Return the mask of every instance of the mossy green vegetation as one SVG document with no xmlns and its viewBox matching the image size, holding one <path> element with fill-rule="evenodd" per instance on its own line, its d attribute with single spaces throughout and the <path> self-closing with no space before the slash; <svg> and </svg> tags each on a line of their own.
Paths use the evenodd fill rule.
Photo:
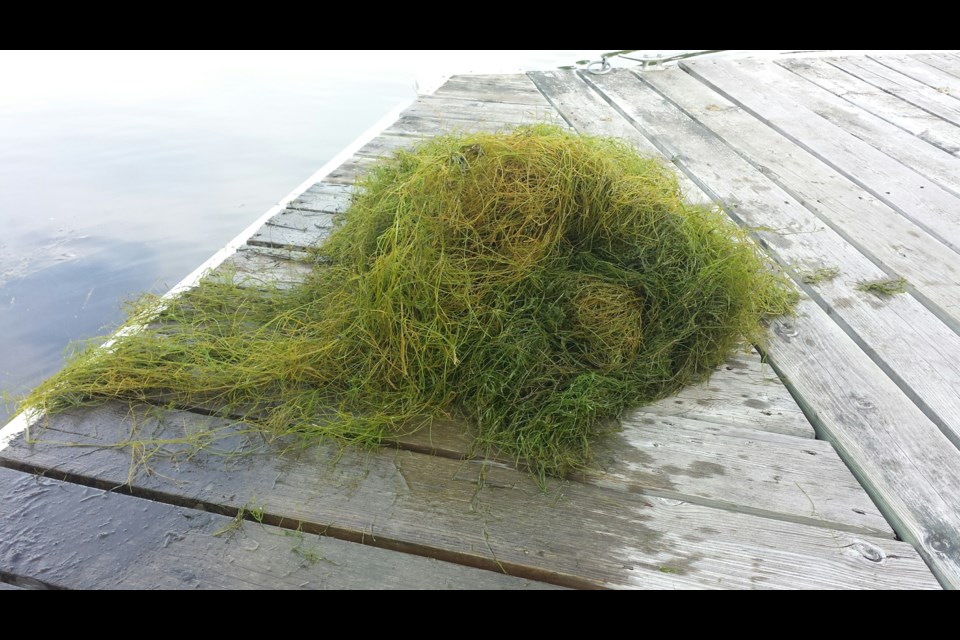
<svg viewBox="0 0 960 640">
<path fill-rule="evenodd" d="M 47 411 L 117 399 L 195 407 L 242 419 L 266 433 L 371 445 L 446 417 L 465 420 L 474 428 L 478 453 L 494 449 L 543 475 L 581 469 L 588 459 L 590 442 L 627 407 L 648 403 L 706 378 L 743 341 L 763 343 L 763 318 L 788 312 L 797 297 L 785 278 L 722 213 L 686 203 L 672 170 L 618 142 L 539 125 L 499 134 L 445 135 L 377 163 L 360 182 L 350 207 L 329 237 L 315 249 L 316 267 L 303 284 L 290 289 L 248 288 L 212 278 L 166 305 L 147 329 L 120 339 L 107 350 L 81 352 L 29 397 L 26 404 Z M 151 314 L 149 300 L 136 315 Z"/>
<path fill-rule="evenodd" d="M 860 282 L 856 288 L 862 292 L 869 293 L 879 297 L 890 297 L 894 295 L 906 293 L 907 289 L 907 282 L 905 278 L 901 277 L 884 279 Z"/>
<path fill-rule="evenodd" d="M 841 273 L 838 267 L 823 267 L 817 269 L 809 270 L 800 272 L 801 281 L 806 284 L 816 285 L 833 280 Z"/>
</svg>

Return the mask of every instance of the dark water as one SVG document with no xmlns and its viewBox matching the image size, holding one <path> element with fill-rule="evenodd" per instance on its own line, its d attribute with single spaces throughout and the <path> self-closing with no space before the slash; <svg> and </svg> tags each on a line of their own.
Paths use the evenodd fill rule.
<svg viewBox="0 0 960 640">
<path fill-rule="evenodd" d="M 415 78 L 453 73 L 549 68 L 596 55 L 592 51 L 541 51 L 537 52 L 462 52 L 440 55 L 418 52 L 226 54 L 218 53 L 0 53 L 0 388 L 12 395 L 25 392 L 58 369 L 70 342 L 103 334 L 122 320 L 121 303 L 143 291 L 166 291 L 404 99 L 415 98 Z M 0 407 L 0 424 L 4 424 L 14 406 Z"/>
</svg>

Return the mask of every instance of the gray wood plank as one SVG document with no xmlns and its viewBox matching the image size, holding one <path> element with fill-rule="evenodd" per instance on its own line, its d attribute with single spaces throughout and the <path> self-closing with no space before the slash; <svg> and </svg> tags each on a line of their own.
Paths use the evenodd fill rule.
<svg viewBox="0 0 960 640">
<path fill-rule="evenodd" d="M 960 129 L 951 124 L 880 89 L 822 60 L 799 58 L 781 61 L 780 65 L 850 103 L 888 122 L 953 155 L 960 149 Z M 902 137 L 870 118 L 864 118 L 860 113 L 824 99 L 815 92 L 811 92 L 804 103 L 817 113 L 838 124 L 881 150 L 890 149 L 890 155 L 897 153 L 896 148 Z M 955 192 L 960 184 L 955 164 L 941 157 L 939 163 L 932 166 L 932 170 L 942 174 L 939 183 Z M 922 166 L 914 156 L 903 160 L 914 166 Z M 929 154 L 923 153 L 919 157 L 920 162 L 930 161 Z"/>
<path fill-rule="evenodd" d="M 549 104 L 531 105 L 524 105 L 485 101 L 481 99 L 456 99 L 437 96 L 421 96 L 404 111 L 404 115 L 438 119 L 442 121 L 454 119 L 459 120 L 528 123 L 556 120 L 556 114 Z"/>
<path fill-rule="evenodd" d="M 917 172 L 905 169 L 907 165 L 868 144 L 797 102 L 805 93 L 792 90 L 792 83 L 797 83 L 829 95 L 772 62 L 745 60 L 735 64 L 704 61 L 685 63 L 680 65 L 729 100 L 735 103 L 866 190 L 875 198 L 889 205 L 955 251 L 960 250 L 960 199 Z M 926 144 L 931 153 L 940 151 Z M 872 117 L 861 111 L 863 118 Z"/>
<path fill-rule="evenodd" d="M 308 255 L 300 251 L 247 245 L 225 260 L 215 273 L 226 275 L 236 284 L 253 287 L 274 286 L 283 289 L 300 284 L 312 272 L 313 268 Z"/>
<path fill-rule="evenodd" d="M 256 523 L 239 521 L 227 516 L 167 504 L 0 468 L 0 570 L 19 577 L 39 580 L 53 587 L 73 589 L 540 589 L 554 586 L 431 559 Z"/>
<path fill-rule="evenodd" d="M 914 291 L 936 315 L 956 331 L 960 331 L 960 289 L 951 284 L 960 278 L 960 260 L 955 252 L 933 239 L 911 222 L 858 186 L 845 179 L 810 152 L 772 130 L 759 125 L 754 117 L 737 105 L 680 71 L 667 71 L 662 75 L 645 74 L 644 79 L 662 93 L 681 103 L 683 109 L 708 127 L 774 182 L 790 194 L 887 272 L 904 276 Z M 786 240 L 800 237 L 793 233 Z"/>
<path fill-rule="evenodd" d="M 537 105 L 546 105 L 547 101 L 541 93 L 520 73 L 510 75 L 467 75 L 453 76 L 435 91 L 434 95 L 441 97 L 452 98 L 477 99 L 510 103 Z"/>
<path fill-rule="evenodd" d="M 839 275 L 831 281 L 805 287 L 807 293 L 847 327 L 850 333 L 923 409 L 956 445 L 960 446 L 960 337 L 910 295 L 897 296 L 886 302 L 878 302 L 874 295 L 858 290 L 859 283 L 890 277 L 833 230 L 822 226 L 816 216 L 773 183 L 701 123 L 697 122 L 630 73 L 612 73 L 593 82 L 657 143 L 674 151 L 676 163 L 723 203 L 729 212 L 747 226 L 769 228 L 775 225 L 797 232 L 787 237 L 763 235 L 773 255 L 782 265 L 795 268 L 797 284 L 802 284 L 802 272 L 828 266 L 839 269 Z M 657 82 L 672 96 L 679 96 L 680 83 L 664 79 Z M 711 100 L 702 84 L 699 95 L 684 95 L 685 102 Z"/>
<path fill-rule="evenodd" d="M 957 508 L 957 497 L 960 493 L 960 453 L 947 439 L 896 387 L 813 301 L 803 300 L 800 304 L 797 321 L 776 323 L 769 353 L 771 361 L 786 378 L 809 414 L 815 416 L 818 431 L 831 441 L 877 503 L 902 538 L 914 543 L 940 580 L 954 588 L 960 587 L 960 512 Z"/>
<path fill-rule="evenodd" d="M 954 56 L 947 54 L 920 54 L 910 56 L 955 78 L 960 78 L 960 59 Z"/>
<path fill-rule="evenodd" d="M 828 442 L 674 415 L 662 416 L 636 408 L 623 417 L 623 431 L 595 442 L 591 468 L 576 479 L 601 487 L 675 499 L 745 513 L 882 536 L 893 535 L 883 518 Z M 434 453 L 457 459 L 468 458 L 472 441 L 467 429 L 455 423 L 441 423 L 426 431 L 399 436 L 396 443 L 404 448 Z"/>
<path fill-rule="evenodd" d="M 0 582 L 0 591 L 14 591 L 23 590 L 22 588 L 5 582 Z"/>
<path fill-rule="evenodd" d="M 603 473 L 587 480 L 596 485 L 696 503 L 739 512 L 892 538 L 890 527 L 828 442 L 792 437 L 770 438 L 757 431 L 691 420 L 675 422 L 667 418 L 635 412 L 625 418 L 623 431 L 597 444 L 594 456 Z"/>
<path fill-rule="evenodd" d="M 960 125 L 960 102 L 916 80 L 864 56 L 825 58 L 826 61 L 906 101 L 956 125 Z"/>
<path fill-rule="evenodd" d="M 355 155 L 360 157 L 377 158 L 390 155 L 397 150 L 402 149 L 410 148 L 419 142 L 420 138 L 413 136 L 404 136 L 383 134 L 376 137 L 358 150 Z"/>
<path fill-rule="evenodd" d="M 325 182 L 338 184 L 347 187 L 351 187 L 355 186 L 357 178 L 363 175 L 369 167 L 377 161 L 373 158 L 354 156 L 329 173 L 325 178 Z"/>
<path fill-rule="evenodd" d="M 766 376 L 746 377 L 732 374 L 726 369 L 714 374 L 708 382 L 684 388 L 675 395 L 639 409 L 643 413 L 660 416 L 676 416 L 806 438 L 812 438 L 815 432 L 791 395 L 771 369 L 767 368 Z"/>
<path fill-rule="evenodd" d="M 960 100 L 960 78 L 926 63 L 914 56 L 870 55 L 869 58 L 875 62 L 888 67 L 936 90 L 940 93 L 948 95 Z"/>
<path fill-rule="evenodd" d="M 353 188 L 337 184 L 333 184 L 325 180 L 312 186 L 288 205 L 288 209 L 333 213 L 342 213 L 349 205 Z"/>
<path fill-rule="evenodd" d="M 258 230 L 247 242 L 251 245 L 297 249 L 301 250 L 317 245 L 333 228 L 333 219 L 332 214 L 295 211 L 287 209 L 281 212 Z"/>
<path fill-rule="evenodd" d="M 335 214 L 322 211 L 303 210 L 287 208 L 282 210 L 268 220 L 265 225 L 282 228 L 307 232 L 330 228 L 333 225 Z"/>
<path fill-rule="evenodd" d="M 768 80 L 783 86 L 794 100 L 937 184 L 954 195 L 960 194 L 960 178 L 957 174 L 960 161 L 945 149 L 931 149 L 930 144 L 949 147 L 955 144 L 958 128 L 934 115 L 900 99 L 824 61 L 817 61 L 825 74 L 832 70 L 832 78 L 846 78 L 843 83 L 852 87 L 841 99 L 829 93 L 810 90 L 810 86 L 789 75 L 770 76 Z M 924 141 L 915 139 L 891 124 L 898 118 L 896 123 L 906 128 L 914 116 L 926 130 L 920 136 Z M 875 95 L 886 96 L 874 98 L 873 104 L 878 110 L 875 116 L 870 113 L 871 109 L 856 108 L 850 102 L 857 98 L 861 106 Z M 881 114 L 878 104 L 879 99 L 884 102 L 885 109 Z"/>
<path fill-rule="evenodd" d="M 541 578 L 571 586 L 644 588 L 935 588 L 936 583 L 910 545 L 885 539 L 739 513 L 570 482 L 555 483 L 542 492 L 528 474 L 488 464 L 479 465 L 408 452 L 363 452 L 318 446 L 295 457 L 269 454 L 252 457 L 221 456 L 207 451 L 171 451 L 148 458 L 150 472 L 133 477 L 133 490 L 236 509 L 255 496 L 261 501 L 267 523 L 280 518 L 302 522 L 304 530 L 321 530 L 341 539 L 369 541 L 377 546 L 408 549 L 478 567 L 499 568 L 520 577 Z M 28 446 L 18 441 L 0 453 L 5 463 L 67 472 L 120 484 L 130 477 L 130 453 L 117 448 L 62 446 L 38 443 Z M 71 433 L 44 432 L 48 439 L 102 445 L 115 441 L 132 428 L 126 407 L 97 408 L 50 419 L 52 427 L 66 420 Z M 175 411 L 164 416 L 164 426 L 147 416 L 136 422 L 138 437 L 165 437 L 204 425 L 226 429 L 235 428 L 224 422 Z"/>
</svg>

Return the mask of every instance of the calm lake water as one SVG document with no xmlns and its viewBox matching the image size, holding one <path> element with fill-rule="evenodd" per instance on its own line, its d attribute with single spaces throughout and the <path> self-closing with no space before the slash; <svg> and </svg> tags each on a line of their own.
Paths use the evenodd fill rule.
<svg viewBox="0 0 960 640">
<path fill-rule="evenodd" d="M 489 52 L 136 53 L 0 52 L 0 389 L 13 396 L 25 392 L 61 367 L 63 353 L 70 343 L 106 333 L 123 319 L 121 303 L 145 291 L 165 292 L 399 103 L 415 97 L 416 79 L 454 73 L 511 71 L 552 68 L 586 58 L 595 59 L 600 51 Z M 0 406 L 0 425 L 6 422 L 14 406 Z"/>
</svg>

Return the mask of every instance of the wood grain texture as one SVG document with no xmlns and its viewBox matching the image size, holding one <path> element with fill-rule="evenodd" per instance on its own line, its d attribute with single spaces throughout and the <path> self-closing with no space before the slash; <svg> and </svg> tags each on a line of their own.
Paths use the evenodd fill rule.
<svg viewBox="0 0 960 640">
<path fill-rule="evenodd" d="M 612 73 L 594 82 L 659 145 L 675 150 L 675 162 L 725 205 L 726 209 L 747 227 L 782 229 L 780 233 L 763 232 L 761 236 L 773 255 L 784 266 L 795 269 L 797 284 L 803 284 L 803 274 L 828 266 L 840 270 L 835 279 L 805 288 L 809 295 L 848 328 L 848 332 L 890 373 L 898 378 L 909 397 L 917 401 L 955 444 L 960 445 L 960 337 L 910 295 L 896 296 L 881 302 L 872 294 L 858 290 L 859 283 L 887 278 L 887 274 L 830 228 L 823 226 L 817 217 L 750 164 L 712 132 L 631 73 Z M 667 78 L 656 81 L 662 90 L 679 99 L 680 84 Z M 709 95 L 686 95 L 677 104 L 701 104 Z"/>
<path fill-rule="evenodd" d="M 643 413 L 660 416 L 675 416 L 805 438 L 814 438 L 814 432 L 810 424 L 789 392 L 768 366 L 764 376 L 744 376 L 741 371 L 734 373 L 724 367 L 707 382 L 682 389 L 675 395 L 639 409 Z M 736 366 L 738 360 L 730 359 L 725 366 Z"/>
<path fill-rule="evenodd" d="M 956 76 L 924 62 L 916 56 L 900 55 L 870 55 L 868 58 L 893 70 L 905 75 L 934 89 L 940 93 L 960 99 L 960 79 Z"/>
<path fill-rule="evenodd" d="M 352 187 L 334 184 L 325 180 L 312 186 L 288 205 L 288 209 L 331 213 L 342 213 L 349 205 Z M 379 136 L 378 139 L 390 136 Z"/>
<path fill-rule="evenodd" d="M 927 178 L 954 195 L 960 194 L 960 178 L 957 174 L 957 158 L 947 151 L 933 147 L 930 143 L 924 144 L 927 136 L 915 136 L 866 109 L 862 104 L 851 104 L 857 94 L 848 92 L 841 99 L 828 90 L 822 91 L 811 90 L 809 79 L 806 83 L 791 73 L 774 73 L 776 64 L 764 63 L 754 66 L 748 65 L 749 73 L 760 75 L 765 83 L 774 85 L 788 98 Z M 921 109 L 883 91 L 821 60 L 815 63 L 821 68 L 835 70 L 839 77 L 847 77 L 862 89 L 866 87 L 861 103 L 868 100 L 870 95 L 883 94 L 889 102 L 887 115 L 897 113 L 896 104 L 901 106 L 903 116 L 926 114 L 920 124 L 939 121 L 939 125 L 931 125 L 945 138 L 944 145 L 953 144 L 952 125 Z M 882 182 L 876 182 L 878 195 L 887 195 Z"/>
<path fill-rule="evenodd" d="M 301 283 L 314 270 L 309 256 L 301 251 L 289 249 L 277 249 L 269 247 L 248 246 L 241 248 L 226 260 L 217 270 L 218 274 L 228 275 L 233 282 L 239 285 L 256 287 L 275 286 L 281 289 L 286 289 Z"/>
<path fill-rule="evenodd" d="M 78 589 L 540 589 L 554 586 L 431 559 L 266 525 L 184 507 L 180 507 L 0 468 L 0 570 L 21 580 L 37 579 L 54 588 Z"/>
<path fill-rule="evenodd" d="M 800 104 L 791 88 L 791 83 L 803 81 L 785 69 L 771 62 L 746 60 L 725 64 L 712 61 L 687 62 L 680 65 L 716 91 L 815 156 L 869 192 L 873 197 L 887 204 L 955 251 L 960 250 L 960 199 L 898 160 L 877 149 Z M 940 151 L 927 144 L 930 152 Z M 862 111 L 864 117 L 872 117 Z"/>
<path fill-rule="evenodd" d="M 892 535 L 882 516 L 836 454 L 829 442 L 755 429 L 673 415 L 662 415 L 642 409 L 627 411 L 622 420 L 622 431 L 598 440 L 593 447 L 593 461 L 588 472 L 578 475 L 576 480 L 606 488 L 668 498 L 745 513 L 882 536 Z M 396 438 L 399 447 L 460 459 L 469 457 L 472 439 L 467 428 L 456 423 L 439 423 L 430 429 Z"/>
<path fill-rule="evenodd" d="M 944 583 L 954 588 L 960 587 L 960 512 L 957 498 L 960 494 L 960 452 L 915 405 L 907 400 L 892 381 L 882 373 L 859 347 L 812 301 L 802 300 L 796 320 L 776 322 L 768 355 L 815 420 L 818 428 L 833 444 L 873 497 L 901 537 L 915 544 L 930 566 Z"/>
<path fill-rule="evenodd" d="M 953 125 L 822 60 L 797 58 L 778 62 L 783 67 L 850 103 L 851 107 L 846 107 L 815 92 L 809 92 L 806 103 L 811 109 L 884 151 L 896 157 L 902 153 L 904 161 L 914 166 L 930 165 L 931 174 L 942 185 L 956 193 L 959 178 L 951 161 L 947 158 L 921 150 L 908 157 L 905 152 L 910 152 L 911 146 L 903 148 L 897 144 L 903 141 L 903 136 L 871 118 L 864 117 L 852 107 L 857 107 L 878 117 L 951 154 L 960 151 L 960 129 Z"/>
<path fill-rule="evenodd" d="M 556 113 L 549 104 L 531 105 L 522 105 L 488 101 L 481 99 L 454 99 L 437 96 L 421 96 L 404 111 L 404 116 L 411 116 L 434 119 L 439 121 L 456 120 L 464 120 L 475 122 L 494 121 L 500 123 L 515 123 L 519 124 L 557 120 Z"/>
<path fill-rule="evenodd" d="M 918 54 L 911 57 L 921 62 L 947 74 L 952 77 L 960 79 L 960 58 L 954 55 L 948 54 Z"/>
<path fill-rule="evenodd" d="M 359 157 L 376 158 L 391 154 L 397 150 L 411 147 L 419 142 L 421 138 L 416 136 L 383 134 L 376 137 L 359 149 L 355 155 Z"/>
<path fill-rule="evenodd" d="M 300 249 L 315 246 L 317 242 L 328 234 L 333 227 L 332 217 L 327 214 L 319 214 L 310 219 L 301 216 L 296 222 L 304 224 L 294 224 L 282 226 L 268 223 L 263 226 L 248 240 L 248 244 L 268 247 Z"/>
<path fill-rule="evenodd" d="M 960 125 L 960 101 L 908 76 L 865 56 L 845 56 L 847 57 L 825 58 L 826 61 L 882 89 L 955 125 Z"/>
<path fill-rule="evenodd" d="M 690 420 L 680 422 L 667 418 L 637 412 L 625 417 L 623 431 L 594 446 L 594 456 L 603 473 L 590 477 L 588 482 L 601 486 L 690 502 L 723 509 L 885 537 L 893 537 L 889 526 L 828 442 L 803 438 L 771 438 L 758 431 Z"/>
<path fill-rule="evenodd" d="M 759 125 L 755 118 L 693 77 L 678 70 L 667 70 L 658 75 L 645 73 L 644 81 L 682 107 L 684 111 L 707 127 L 773 182 L 814 213 L 856 248 L 888 273 L 902 275 L 931 310 L 956 331 L 960 331 L 960 290 L 953 283 L 960 278 L 960 259 L 955 252 L 938 242 L 915 225 L 822 162 L 815 156 L 769 128 Z M 788 241 L 806 234 L 794 234 L 783 237 Z M 779 230 L 782 225 L 776 224 L 771 227 Z"/>
<path fill-rule="evenodd" d="M 294 519 L 304 530 L 421 554 L 569 586 L 638 588 L 932 588 L 938 586 L 910 545 L 891 540 L 760 517 L 572 482 L 558 482 L 541 491 L 528 474 L 488 464 L 473 464 L 403 451 L 362 452 L 319 447 L 283 457 L 274 452 L 229 458 L 207 451 L 167 451 L 149 458 L 150 472 L 134 476 L 133 490 L 154 497 L 235 510 L 255 499 L 262 504 L 267 524 Z M 47 469 L 47 475 L 70 473 L 73 479 L 97 478 L 99 483 L 126 483 L 130 474 L 130 453 L 101 446 L 119 438 L 133 427 L 126 408 L 114 406 L 79 411 L 52 419 L 43 441 L 30 446 L 18 441 L 0 454 L 5 465 Z M 219 420 L 173 411 L 164 416 L 162 424 L 147 416 L 135 423 L 139 437 L 163 438 L 190 429 L 232 426 Z M 98 445 L 90 448 L 56 446 L 52 440 Z M 55 429 L 62 422 L 71 432 L 62 434 Z"/>
<path fill-rule="evenodd" d="M 467 75 L 453 76 L 434 92 L 435 96 L 447 98 L 460 98 L 474 100 L 484 100 L 490 102 L 499 102 L 542 106 L 548 104 L 545 98 L 527 78 L 517 73 L 507 75 Z"/>
</svg>

